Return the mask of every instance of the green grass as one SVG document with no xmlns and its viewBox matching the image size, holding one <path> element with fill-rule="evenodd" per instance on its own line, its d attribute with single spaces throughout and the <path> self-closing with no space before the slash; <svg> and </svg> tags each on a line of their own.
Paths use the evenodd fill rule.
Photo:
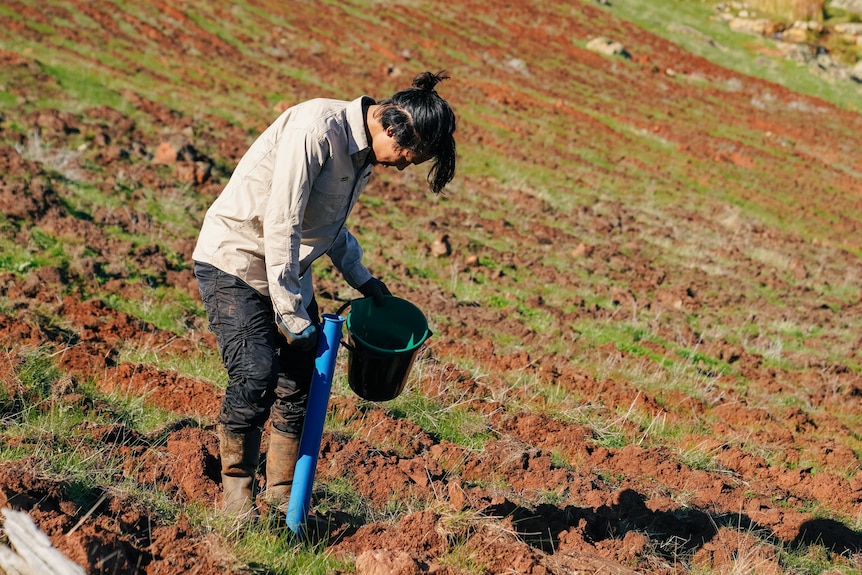
<svg viewBox="0 0 862 575">
<path fill-rule="evenodd" d="M 538 413 L 558 422 L 587 426 L 592 444 L 617 450 L 633 444 L 665 450 L 677 462 L 712 475 L 727 475 L 711 449 L 678 447 L 685 436 L 709 435 L 715 422 L 709 411 L 726 392 L 771 412 L 800 408 L 814 419 L 827 415 L 828 407 L 812 407 L 811 395 L 822 390 L 799 388 L 774 399 L 705 346 L 726 341 L 763 360 L 763 369 L 792 381 L 807 354 L 862 374 L 856 350 L 858 326 L 848 323 L 861 291 L 853 268 L 842 272 L 831 247 L 818 248 L 823 267 L 798 280 L 791 274 L 794 257 L 816 262 L 811 241 L 822 222 L 840 223 L 838 216 L 817 207 L 809 230 L 803 218 L 779 218 L 770 211 L 789 209 L 790 195 L 772 197 L 768 207 L 753 200 L 768 176 L 727 164 L 685 159 L 676 142 L 629 120 L 647 114 L 658 124 L 681 116 L 693 126 L 724 110 L 720 94 L 659 109 L 633 98 L 614 101 L 600 87 L 619 88 L 633 78 L 637 64 L 621 60 L 597 88 L 581 81 L 558 89 L 607 131 L 589 141 L 579 137 L 588 130 L 539 111 L 555 98 L 493 76 L 488 84 L 529 105 L 523 114 L 475 89 L 475 102 L 462 101 L 458 120 L 472 131 L 484 130 L 485 142 L 459 141 L 459 175 L 451 196 L 429 200 L 420 179 L 388 174 L 378 179 L 408 190 L 401 202 L 389 202 L 369 191 L 362 199 L 365 209 L 417 246 L 433 241 L 439 225 L 455 228 L 459 251 L 454 258 L 430 258 L 420 250 L 406 251 L 380 232 L 358 230 L 363 245 L 380 247 L 380 254 L 367 254 L 370 264 L 388 280 L 475 306 L 475 312 L 503 318 L 512 332 L 493 326 L 481 330 L 499 357 L 524 351 L 551 373 L 560 363 L 570 371 L 647 396 L 666 411 L 603 404 L 560 377 L 530 369 L 502 372 L 465 357 L 436 357 L 466 371 L 498 414 Z M 25 78 L 13 70 L 0 70 L 4 138 L 42 165 L 69 213 L 81 218 L 123 209 L 151 217 L 150 232 L 102 226 L 130 254 L 112 253 L 127 285 L 140 283 L 139 296 L 95 293 L 113 308 L 181 337 L 206 325 L 201 303 L 184 289 L 166 287 L 156 272 L 131 265 L 133 250 L 153 247 L 172 269 L 188 268 L 173 241 L 195 236 L 199 218 L 211 198 L 188 185 L 150 187 L 135 172 L 142 164 L 105 169 L 77 148 L 93 136 L 79 133 L 57 150 L 32 136 L 24 112 L 42 107 L 77 112 L 102 104 L 128 114 L 153 142 L 163 134 L 121 94 L 124 87 L 191 116 L 192 132 L 209 123 L 208 112 L 241 124 L 248 131 L 272 115 L 271 104 L 307 91 L 344 92 L 329 78 L 262 56 L 266 51 L 241 40 L 248 29 L 278 28 L 290 39 L 298 32 L 289 20 L 242 2 L 232 6 L 233 21 L 216 18 L 201 6 L 188 7 L 193 24 L 274 72 L 272 84 L 249 86 L 225 67 L 206 62 L 191 45 L 183 55 L 197 64 L 193 69 L 161 69 L 158 47 L 146 39 L 140 48 L 121 35 L 108 45 L 130 55 L 76 54 L 99 59 L 101 64 L 72 65 L 76 50 L 58 57 L 56 45 L 0 40 L 0 49 L 24 50 L 48 76 L 37 101 L 21 102 L 9 89 Z M 163 492 L 117 476 L 117 450 L 75 439 L 76 430 L 87 425 L 121 425 L 142 434 L 158 435 L 176 416 L 147 406 L 145 397 L 97 393 L 92 383 L 82 383 L 83 405 L 52 405 L 53 390 L 65 384 L 51 348 L 23 353 L 14 381 L 0 387 L 1 437 L 19 440 L 18 445 L 0 447 L 0 458 L 15 459 L 36 452 L 51 461 L 50 471 L 68 477 L 77 503 L 92 506 L 100 483 L 141 500 L 165 519 L 190 512 L 202 530 L 213 530 L 234 543 L 240 562 L 266 574 L 351 572 L 352 564 L 329 556 L 325 546 L 293 540 L 279 523 L 265 521 L 240 534 L 207 514 L 212 510 L 179 505 Z M 770 48 L 771 40 L 739 35 L 711 19 L 711 3 L 621 0 L 602 10 L 652 28 L 709 59 L 857 109 L 854 95 L 814 78 L 810 71 L 782 61 L 749 57 L 751 47 Z M 479 456 L 487 443 L 500 438 L 488 415 L 464 398 L 457 383 L 422 379 L 437 374 L 417 363 L 406 393 L 381 407 L 390 418 L 410 420 L 436 440 L 450 441 Z M 19 240 L 21 228 L 0 215 L 0 269 L 15 277 L 47 264 L 66 271 L 77 254 L 100 257 L 74 238 L 61 238 L 35 225 L 26 232 L 26 248 Z M 352 526 L 393 521 L 435 502 L 394 498 L 378 508 L 370 505 L 346 476 L 317 483 L 317 511 L 348 513 Z M 227 377 L 216 349 L 197 349 L 183 355 L 130 342 L 116 349 L 118 363 L 141 363 L 203 379 L 222 389 Z M 702 275 L 700 302 L 719 302 L 728 281 L 752 315 L 737 318 L 703 303 L 666 311 L 648 308 L 659 289 L 688 290 L 677 276 L 693 271 Z M 472 531 L 491 522 L 470 509 L 448 514 L 438 526 L 454 544 L 440 563 L 475 573 L 485 572 L 461 546 Z M 806 550 L 780 549 L 781 561 L 803 574 L 844 568 L 825 548 L 810 545 Z M 480 55 L 469 44 L 450 43 L 433 53 L 468 74 L 485 65 L 499 68 L 501 55 Z M 705 135 L 758 150 L 773 150 L 761 132 L 727 122 Z M 799 234 L 805 241 L 794 253 L 751 239 L 754 226 Z M 526 63 L 536 73 L 586 78 L 594 72 L 581 65 L 572 72 L 564 55 L 548 54 L 548 61 Z M 648 273 L 668 272 L 662 286 L 643 287 L 628 263 L 642 253 L 651 261 Z M 740 448 L 787 468 L 786 455 L 753 438 L 739 438 Z M 661 78 L 735 94 L 741 86 L 705 76 Z M 27 318 L 42 327 L 65 328 L 64 320 L 47 303 Z M 562 508 L 577 497 L 548 487 L 528 500 Z M 679 394 L 704 404 L 705 414 L 674 422 Z M 832 314 L 829 323 L 798 320 L 811 295 Z M 750 274 L 750 267 L 772 269 L 793 288 L 762 286 Z M 496 147 L 514 143 L 542 150 L 539 158 L 501 156 Z M 154 7 L 120 2 L 116 6 L 149 23 L 159 18 Z M 609 233 L 595 231 L 594 220 L 621 214 L 627 228 Z M 521 195 L 546 201 L 549 214 L 518 213 Z M 491 477 L 466 483 L 513 496 L 505 478 Z M 559 241 L 544 252 L 535 239 L 537 224 L 551 227 Z M 573 260 L 568 254 L 582 239 L 598 248 L 596 257 Z M 54 25 L 75 25 L 96 32 L 100 27 L 75 11 L 75 22 L 29 27 L 48 33 Z M 508 220 L 516 237 L 496 235 L 480 224 Z M 614 304 L 611 294 L 615 287 L 637 295 L 637 306 Z M 330 412 L 326 425 L 334 433 L 349 433 L 351 423 Z M 541 268 L 567 272 L 566 285 L 546 285 Z M 435 7 L 459 35 L 466 27 L 448 6 Z M 509 47 L 500 38 L 477 38 L 474 43 L 492 52 Z M 461 321 L 429 309 L 433 330 Z M 565 452 L 551 452 L 553 467 L 578 470 Z M 588 12 L 562 3 L 551 8 L 583 22 Z M 101 67 L 125 68 L 131 58 L 140 69 L 119 79 Z M 354 398 L 343 377 L 343 356 L 333 393 Z M 344 10 L 366 22 L 368 2 L 356 1 Z M 517 267 L 505 259 L 526 249 L 535 259 Z M 704 218 L 671 220 L 681 204 Z M 801 170 L 802 159 L 789 151 L 776 160 Z M 467 253 L 479 256 L 479 266 L 464 270 L 459 259 Z M 197 97 L 179 97 L 171 86 L 187 82 Z M 339 281 L 333 267 L 321 263 L 318 278 Z M 617 489 L 629 479 L 609 472 L 603 481 Z M 298 47 L 321 56 L 324 48 L 316 39 Z M 364 45 L 357 32 L 340 39 L 353 49 Z M 687 510 L 691 497 L 680 489 L 673 500 Z M 795 466 L 819 466 L 810 451 Z M 17 302 L 2 300 L 3 312 L 12 317 Z M 109 172 L 116 182 L 109 190 L 98 184 Z M 400 12 L 391 16 L 400 27 L 412 22 Z M 123 36 L 135 34 L 134 26 L 118 21 Z M 843 425 L 856 430 L 858 417 L 844 416 Z M 0 7 L 1 16 L 23 23 L 10 9 Z M 859 436 L 844 442 L 862 454 Z M 574 322 L 558 323 L 557 313 L 572 314 Z M 496 26 L 495 15 L 470 16 Z M 528 330 L 534 338 L 527 345 L 517 328 Z M 410 67 L 427 56 L 417 47 Z M 170 183 L 169 166 L 154 171 Z M 847 176 L 855 169 L 847 159 L 840 169 Z M 395 260 L 410 276 L 387 268 Z M 400 445 L 378 445 L 396 455 Z M 545 306 L 532 305 L 536 294 L 544 297 Z M 321 26 L 307 32 L 322 36 L 328 32 Z M 356 296 L 346 286 L 337 297 Z M 422 393 L 437 384 L 439 395 Z"/>
<path fill-rule="evenodd" d="M 119 311 L 153 324 L 156 328 L 180 335 L 185 334 L 199 319 L 204 317 L 203 305 L 197 298 L 193 298 L 187 290 L 170 286 L 150 287 L 144 285 L 140 287 L 141 293 L 140 299 L 128 299 L 117 293 L 108 292 L 101 295 L 101 299 L 109 306 Z"/>
<path fill-rule="evenodd" d="M 272 575 L 292 575 L 298 573 L 313 575 L 327 575 L 337 570 L 348 570 L 352 568 L 351 562 L 333 557 L 326 550 L 327 541 L 313 542 L 297 539 L 278 518 L 272 517 L 270 521 L 262 521 L 238 532 L 233 525 L 219 525 L 216 520 L 211 524 L 227 539 L 233 542 L 239 564 L 251 566 Z"/>
<path fill-rule="evenodd" d="M 463 406 L 450 404 L 434 398 L 427 397 L 410 388 L 395 399 L 386 404 L 387 413 L 395 419 L 407 419 L 416 423 L 427 433 L 440 440 L 447 440 L 474 450 L 481 450 L 485 442 L 492 437 L 488 424 L 483 416 Z"/>
<path fill-rule="evenodd" d="M 60 379 L 62 373 L 56 365 L 51 353 L 47 348 L 37 348 L 33 349 L 23 349 L 20 353 L 20 363 L 17 369 L 17 378 L 23 387 L 40 398 L 47 398 L 51 392 L 51 386 Z"/>
<path fill-rule="evenodd" d="M 175 370 L 190 377 L 202 379 L 211 383 L 216 387 L 224 389 L 227 385 L 227 374 L 222 362 L 218 349 L 200 346 L 192 353 L 167 353 L 157 347 L 142 345 L 138 342 L 130 342 L 120 348 L 117 357 L 118 363 L 144 364 L 153 366 L 161 370 Z"/>
<path fill-rule="evenodd" d="M 131 108 L 125 101 L 118 91 L 109 87 L 106 82 L 110 77 L 95 71 L 89 71 L 78 66 L 70 66 L 61 60 L 44 66 L 45 72 L 55 79 L 62 88 L 64 93 L 63 99 L 49 99 L 39 103 L 40 107 L 62 109 L 67 109 L 69 102 L 77 102 L 80 109 L 92 106 L 105 105 L 125 113 L 130 112 Z"/>
<path fill-rule="evenodd" d="M 836 575 L 862 575 L 862 569 L 852 564 L 851 560 L 836 554 L 821 544 L 796 547 L 783 545 L 779 547 L 780 556 L 782 564 L 796 573 L 813 574 L 821 574 L 832 573 Z"/>
<path fill-rule="evenodd" d="M 139 395 L 99 393 L 92 383 L 67 378 L 57 365 L 57 354 L 46 348 L 23 349 L 18 352 L 14 376 L 23 391 L 12 397 L 7 390 L 16 388 L 5 381 L 7 403 L 3 406 L 6 424 L 3 434 L 20 438 L 25 443 L 41 445 L 53 452 L 47 454 L 51 466 L 58 472 L 84 477 L 95 467 L 106 465 L 110 468 L 111 446 L 101 447 L 105 452 L 94 456 L 86 438 L 79 437 L 78 428 L 90 424 L 121 425 L 143 434 L 159 429 L 178 419 L 177 415 L 146 405 L 146 398 Z M 77 404 L 55 401 L 64 393 L 79 393 L 82 397 Z M 94 403 L 99 403 L 99 409 L 87 409 Z"/>
<path fill-rule="evenodd" d="M 315 507 L 315 513 L 324 515 L 333 511 L 341 511 L 363 523 L 374 514 L 369 504 L 355 488 L 350 480 L 345 477 L 337 477 L 317 482 L 315 489 L 317 500 Z"/>
<path fill-rule="evenodd" d="M 812 72 L 788 60 L 781 59 L 751 58 L 753 49 L 774 47 L 774 42 L 768 39 L 734 32 L 724 23 L 712 18 L 713 8 L 718 2 L 687 2 L 683 1 L 663 2 L 652 0 L 623 0 L 606 9 L 615 15 L 652 31 L 691 52 L 723 66 L 744 74 L 765 79 L 787 87 L 794 91 L 826 99 L 842 107 L 856 111 L 860 109 L 858 95 L 842 86 L 824 81 Z M 688 33 L 679 33 L 683 29 Z"/>
<path fill-rule="evenodd" d="M 695 446 L 681 451 L 679 455 L 679 462 L 694 470 L 705 471 L 709 473 L 728 473 L 716 460 L 714 452 L 704 451 L 700 446 Z"/>
<path fill-rule="evenodd" d="M 0 237 L 0 269 L 10 272 L 19 273 L 24 273 L 34 268 L 39 267 L 39 263 L 35 260 L 31 252 L 17 242 Z"/>
</svg>

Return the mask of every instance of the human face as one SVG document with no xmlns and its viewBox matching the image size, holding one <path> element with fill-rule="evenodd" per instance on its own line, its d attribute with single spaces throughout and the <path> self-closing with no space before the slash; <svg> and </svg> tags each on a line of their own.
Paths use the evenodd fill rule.
<svg viewBox="0 0 862 575">
<path fill-rule="evenodd" d="M 382 131 L 375 135 L 372 141 L 372 150 L 374 158 L 372 163 L 390 167 L 395 167 L 400 171 L 411 165 L 417 165 L 426 161 L 428 158 L 409 149 L 400 147 L 393 136 L 393 131 L 391 127 Z"/>
</svg>

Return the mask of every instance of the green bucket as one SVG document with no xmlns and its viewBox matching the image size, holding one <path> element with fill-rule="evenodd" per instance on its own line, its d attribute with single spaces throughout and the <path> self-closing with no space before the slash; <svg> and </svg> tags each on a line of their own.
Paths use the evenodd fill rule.
<svg viewBox="0 0 862 575">
<path fill-rule="evenodd" d="M 350 301 L 351 310 L 346 319 L 348 342 L 341 343 L 349 350 L 348 363 L 348 384 L 357 395 L 370 401 L 384 401 L 393 399 L 401 393 L 421 345 L 432 335 L 424 315 L 414 304 L 394 296 L 384 296 L 382 304 L 376 303 L 372 297 Z"/>
</svg>

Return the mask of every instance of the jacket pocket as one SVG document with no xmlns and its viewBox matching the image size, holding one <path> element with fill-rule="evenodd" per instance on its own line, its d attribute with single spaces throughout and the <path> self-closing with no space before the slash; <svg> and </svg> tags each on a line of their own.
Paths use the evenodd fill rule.
<svg viewBox="0 0 862 575">
<path fill-rule="evenodd" d="M 322 176 L 314 183 L 304 217 L 304 227 L 318 227 L 336 223 L 347 216 L 354 182 L 351 178 L 344 179 Z"/>
</svg>

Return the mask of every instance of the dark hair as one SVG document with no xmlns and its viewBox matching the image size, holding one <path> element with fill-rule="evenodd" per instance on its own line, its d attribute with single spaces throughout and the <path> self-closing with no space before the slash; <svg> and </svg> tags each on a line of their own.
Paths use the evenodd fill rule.
<svg viewBox="0 0 862 575">
<path fill-rule="evenodd" d="M 453 134 L 456 127 L 455 116 L 449 105 L 433 88 L 440 82 L 449 78 L 447 72 L 424 72 L 413 78 L 412 87 L 398 92 L 390 98 L 380 102 L 381 107 L 378 113 L 384 129 L 392 128 L 394 138 L 398 146 L 422 155 L 429 155 L 434 161 L 427 178 L 432 191 L 438 194 L 454 178 L 456 161 L 456 148 Z"/>
</svg>

